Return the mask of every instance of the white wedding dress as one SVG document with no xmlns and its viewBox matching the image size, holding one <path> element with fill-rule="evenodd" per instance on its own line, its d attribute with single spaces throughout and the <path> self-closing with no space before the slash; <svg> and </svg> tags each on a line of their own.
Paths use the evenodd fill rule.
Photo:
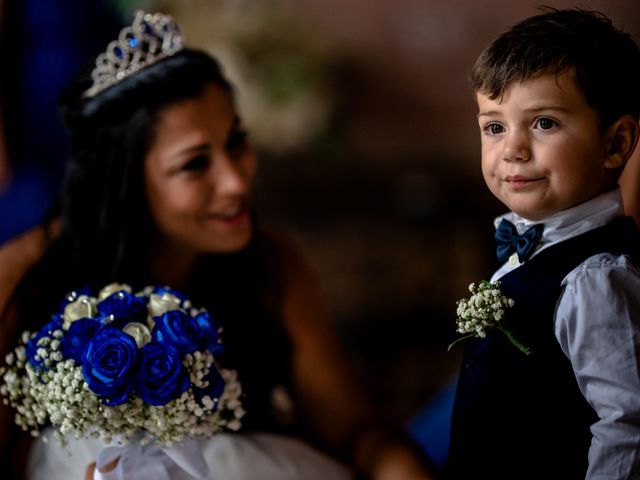
<svg viewBox="0 0 640 480">
<path fill-rule="evenodd" d="M 342 464 L 304 443 L 293 438 L 267 433 L 249 433 L 233 434 L 221 433 L 209 439 L 199 441 L 203 456 L 209 471 L 206 480 L 348 480 L 352 473 Z M 61 447 L 52 438 L 47 444 L 38 438 L 32 448 L 28 465 L 27 480 L 64 480 L 84 478 L 86 467 L 92 462 L 96 461 L 96 456 L 105 446 L 100 440 L 70 439 L 67 447 Z M 165 478 L 177 478 L 171 475 Z"/>
</svg>

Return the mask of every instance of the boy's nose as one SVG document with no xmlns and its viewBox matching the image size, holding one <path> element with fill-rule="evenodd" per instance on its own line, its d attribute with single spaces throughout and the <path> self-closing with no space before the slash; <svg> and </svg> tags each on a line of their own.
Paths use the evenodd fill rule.
<svg viewBox="0 0 640 480">
<path fill-rule="evenodd" d="M 525 132 L 513 131 L 506 135 L 503 146 L 503 159 L 506 161 L 528 161 L 531 157 L 530 147 L 528 137 Z"/>
</svg>

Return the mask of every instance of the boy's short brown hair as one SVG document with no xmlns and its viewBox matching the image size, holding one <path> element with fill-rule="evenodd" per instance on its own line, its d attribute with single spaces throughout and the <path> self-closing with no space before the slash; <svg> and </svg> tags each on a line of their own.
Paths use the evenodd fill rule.
<svg viewBox="0 0 640 480">
<path fill-rule="evenodd" d="M 507 86 L 514 82 L 524 81 L 541 74 L 557 74 L 570 70 L 574 71 L 577 84 L 583 93 L 588 104 L 599 114 L 603 127 L 608 126 L 625 114 L 640 115 L 640 49 L 629 34 L 614 27 L 610 19 L 598 12 L 579 9 L 560 10 L 548 8 L 545 13 L 531 17 L 517 24 L 494 40 L 480 55 L 473 68 L 470 79 L 474 90 L 495 99 L 500 97 Z"/>
</svg>

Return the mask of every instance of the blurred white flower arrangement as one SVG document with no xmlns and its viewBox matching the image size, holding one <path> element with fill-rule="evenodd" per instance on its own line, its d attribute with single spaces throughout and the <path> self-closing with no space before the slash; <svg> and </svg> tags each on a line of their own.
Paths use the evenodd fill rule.
<svg viewBox="0 0 640 480">
<path fill-rule="evenodd" d="M 235 87 L 238 110 L 254 144 L 260 149 L 277 155 L 291 153 L 303 149 L 322 134 L 328 126 L 334 107 L 330 78 L 337 63 L 336 51 L 328 40 L 316 35 L 304 16 L 293 8 L 294 3 L 284 0 L 257 1 L 251 0 L 186 0 L 157 2 L 156 7 L 171 13 L 184 28 L 188 45 L 206 50 L 216 57 L 222 65 L 225 73 Z"/>
</svg>

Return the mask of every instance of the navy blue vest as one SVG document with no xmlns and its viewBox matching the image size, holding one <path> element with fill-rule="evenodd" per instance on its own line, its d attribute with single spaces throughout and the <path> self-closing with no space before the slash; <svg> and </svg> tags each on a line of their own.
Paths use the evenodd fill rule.
<svg viewBox="0 0 640 480">
<path fill-rule="evenodd" d="M 553 330 L 554 313 L 561 290 L 561 280 L 587 257 L 603 252 L 630 255 L 637 264 L 640 259 L 640 232 L 631 218 L 625 217 L 599 228 L 549 247 L 501 279 L 501 291 L 515 300 L 515 305 L 507 314 L 505 324 L 523 344 L 531 348 L 533 353 L 527 356 L 511 344 L 502 332 L 488 332 L 486 339 L 467 339 L 452 417 L 450 454 L 447 468 L 448 478 L 509 479 L 546 478 L 583 479 L 587 469 L 587 456 L 591 440 L 590 425 L 597 420 L 597 415 L 580 392 L 569 361 L 558 345 Z"/>
</svg>

